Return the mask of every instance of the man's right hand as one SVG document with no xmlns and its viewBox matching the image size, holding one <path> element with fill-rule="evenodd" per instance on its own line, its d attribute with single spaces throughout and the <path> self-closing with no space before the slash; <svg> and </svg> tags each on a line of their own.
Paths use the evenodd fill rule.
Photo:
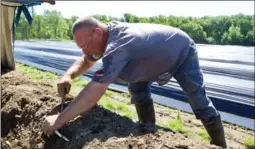
<svg viewBox="0 0 255 149">
<path fill-rule="evenodd" d="M 58 84 L 57 84 L 59 96 L 62 98 L 64 98 L 66 94 L 68 94 L 70 90 L 72 81 L 71 76 L 67 75 L 64 75 Z"/>
</svg>

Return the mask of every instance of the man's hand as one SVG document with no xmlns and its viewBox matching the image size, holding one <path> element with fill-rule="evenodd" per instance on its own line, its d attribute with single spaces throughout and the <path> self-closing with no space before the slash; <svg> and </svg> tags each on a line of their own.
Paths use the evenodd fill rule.
<svg viewBox="0 0 255 149">
<path fill-rule="evenodd" d="M 72 80 L 70 76 L 68 75 L 64 75 L 63 77 L 57 85 L 58 89 L 59 96 L 62 98 L 66 96 L 65 95 L 69 93 L 71 86 Z"/>
<path fill-rule="evenodd" d="M 44 121 L 42 129 L 45 134 L 51 134 L 55 130 L 60 128 L 65 124 L 76 117 L 80 114 L 90 109 L 95 106 L 98 101 L 102 96 L 105 92 L 109 84 L 103 84 L 95 82 L 89 82 L 88 84 L 79 94 L 59 115 L 55 115 L 46 117 L 45 121 Z"/>
<path fill-rule="evenodd" d="M 42 125 L 42 130 L 45 135 L 50 135 L 57 129 L 59 129 L 57 128 L 61 126 L 60 125 L 56 123 L 56 121 L 59 115 L 57 114 L 58 115 L 54 115 L 46 117 Z"/>
<path fill-rule="evenodd" d="M 43 0 L 43 2 L 50 3 L 48 4 L 55 5 L 55 0 Z"/>
</svg>

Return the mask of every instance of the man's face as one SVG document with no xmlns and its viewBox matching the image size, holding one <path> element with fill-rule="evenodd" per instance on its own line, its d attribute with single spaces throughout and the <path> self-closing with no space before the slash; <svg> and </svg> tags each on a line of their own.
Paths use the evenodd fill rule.
<svg viewBox="0 0 255 149">
<path fill-rule="evenodd" d="M 89 30 L 86 28 L 79 28 L 79 30 L 78 28 L 74 34 L 74 39 L 78 47 L 81 48 L 84 54 L 94 54 L 99 52 L 100 50 L 100 45 L 98 39 L 94 37 L 93 30 Z"/>
</svg>

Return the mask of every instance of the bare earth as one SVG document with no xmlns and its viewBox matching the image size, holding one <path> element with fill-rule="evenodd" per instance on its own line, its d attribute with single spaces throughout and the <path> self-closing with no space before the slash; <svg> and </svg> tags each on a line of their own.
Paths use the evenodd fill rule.
<svg viewBox="0 0 255 149">
<path fill-rule="evenodd" d="M 68 123 L 69 124 L 59 131 L 66 136 L 71 142 L 66 142 L 55 135 L 48 137 L 42 134 L 41 129 L 41 123 L 45 116 L 50 114 L 55 106 L 58 105 L 59 97 L 51 85 L 33 82 L 23 74 L 13 71 L 1 75 L 1 124 L 1 134 L 2 138 L 1 143 L 1 148 L 6 149 L 64 149 L 147 149 L 195 149 L 218 148 L 218 147 L 202 142 L 197 141 L 182 134 L 165 129 L 159 129 L 158 133 L 141 135 L 137 134 L 135 130 L 135 122 L 128 118 L 117 114 L 102 107 L 98 106 L 83 114 L 74 120 Z M 245 148 L 243 144 L 240 143 L 243 137 L 252 135 L 255 132 L 250 130 L 228 124 L 224 124 L 227 134 L 227 140 L 230 148 Z M 186 126 L 197 128 L 202 128 L 201 123 L 195 119 L 194 115 L 186 113 L 182 113 L 182 117 Z M 157 121 L 162 121 L 174 117 L 174 113 L 171 114 L 165 107 L 157 105 L 156 108 Z M 119 97 L 115 97 L 114 100 Z"/>
</svg>

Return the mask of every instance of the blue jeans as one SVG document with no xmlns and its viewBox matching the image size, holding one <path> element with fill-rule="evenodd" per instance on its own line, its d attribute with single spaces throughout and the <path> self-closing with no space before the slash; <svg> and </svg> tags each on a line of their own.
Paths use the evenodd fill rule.
<svg viewBox="0 0 255 149">
<path fill-rule="evenodd" d="M 206 94 L 204 80 L 202 71 L 200 67 L 197 51 L 195 48 L 191 47 L 188 55 L 186 59 L 183 63 L 178 69 L 173 76 L 177 81 L 183 90 L 197 119 L 201 119 L 203 121 L 208 121 L 213 117 L 218 115 L 218 113 L 212 102 L 207 96 Z M 145 101 L 151 99 L 151 89 L 150 91 L 151 82 L 135 82 L 137 83 L 133 83 L 129 84 L 128 88 L 131 95 L 131 103 L 136 104 L 141 104 L 147 102 Z"/>
</svg>

